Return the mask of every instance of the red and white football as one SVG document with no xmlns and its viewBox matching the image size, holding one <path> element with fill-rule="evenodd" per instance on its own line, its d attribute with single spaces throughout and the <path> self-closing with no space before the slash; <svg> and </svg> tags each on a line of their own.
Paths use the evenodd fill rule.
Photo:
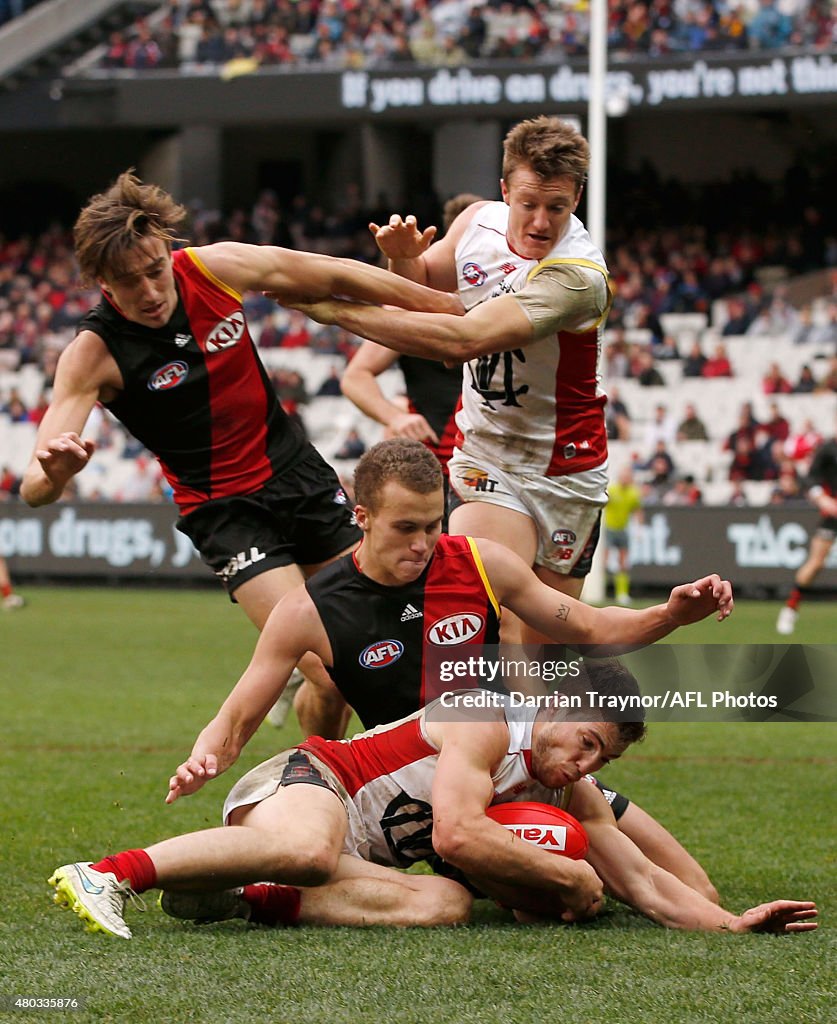
<svg viewBox="0 0 837 1024">
<path fill-rule="evenodd" d="M 486 811 L 486 815 L 514 833 L 522 839 L 546 851 L 575 859 L 583 859 L 588 851 L 588 837 L 581 823 L 570 814 L 556 807 L 538 802 L 524 801 L 489 806 Z"/>
</svg>

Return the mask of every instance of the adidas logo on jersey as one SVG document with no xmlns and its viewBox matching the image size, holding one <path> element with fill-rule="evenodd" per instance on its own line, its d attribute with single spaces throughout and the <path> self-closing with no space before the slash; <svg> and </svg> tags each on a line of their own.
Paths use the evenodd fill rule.
<svg viewBox="0 0 837 1024">
<path fill-rule="evenodd" d="M 404 622 L 423 617 L 423 613 L 412 605 L 408 603 L 403 610 L 400 621 Z"/>
</svg>

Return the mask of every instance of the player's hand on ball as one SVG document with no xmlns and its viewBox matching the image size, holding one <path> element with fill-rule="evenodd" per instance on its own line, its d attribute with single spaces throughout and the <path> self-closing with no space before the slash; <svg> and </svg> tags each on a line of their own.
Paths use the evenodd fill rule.
<svg viewBox="0 0 837 1024">
<path fill-rule="evenodd" d="M 817 915 L 816 903 L 809 901 L 776 900 L 747 910 L 730 924 L 729 930 L 736 933 L 757 932 L 787 933 L 813 930 L 819 927 L 814 919 Z"/>
<path fill-rule="evenodd" d="M 667 606 L 669 616 L 679 626 L 697 622 L 716 612 L 718 621 L 722 621 L 732 613 L 734 606 L 731 582 L 722 579 L 715 573 L 694 582 L 678 586 L 672 590 Z"/>
<path fill-rule="evenodd" d="M 603 883 L 591 865 L 585 861 L 581 860 L 574 863 L 578 870 L 577 881 L 563 898 L 567 908 L 560 918 L 568 923 L 594 918 L 602 909 L 604 896 Z"/>
<path fill-rule="evenodd" d="M 191 756 L 179 766 L 169 782 L 169 791 L 166 797 L 166 803 L 173 803 L 178 797 L 192 794 L 201 788 L 205 783 L 218 774 L 217 757 L 211 753 L 197 757 Z"/>
</svg>

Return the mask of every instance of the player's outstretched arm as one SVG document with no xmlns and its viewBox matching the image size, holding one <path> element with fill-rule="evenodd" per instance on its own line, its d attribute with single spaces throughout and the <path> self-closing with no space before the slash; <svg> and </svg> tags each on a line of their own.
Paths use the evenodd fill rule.
<svg viewBox="0 0 837 1024">
<path fill-rule="evenodd" d="M 321 621 L 304 587 L 302 584 L 284 596 L 272 611 L 261 633 L 249 665 L 215 716 L 197 737 L 190 755 L 175 771 L 170 780 L 166 802 L 171 803 L 179 797 L 193 794 L 207 782 L 224 772 L 236 762 L 242 750 L 282 692 L 296 664 L 309 649 L 330 661 L 330 650 Z"/>
<path fill-rule="evenodd" d="M 505 295 L 488 300 L 471 309 L 463 317 L 444 313 L 408 311 L 376 305 L 354 303 L 332 298 L 314 302 L 290 301 L 286 304 L 301 311 L 321 324 L 333 324 L 399 352 L 452 363 L 467 361 L 482 354 L 510 351 L 525 347 L 534 340 L 533 326 L 522 306 L 513 296 Z"/>
<path fill-rule="evenodd" d="M 601 877 L 610 893 L 664 927 L 688 930 L 723 931 L 737 934 L 752 931 L 792 932 L 815 929 L 816 906 L 813 902 L 781 900 L 761 905 L 738 916 L 712 902 L 671 874 L 650 861 L 629 838 L 619 831 L 610 808 L 595 786 L 576 786 L 569 810 L 585 825 L 590 845 L 587 858 Z"/>
<path fill-rule="evenodd" d="M 680 626 L 698 621 L 714 613 L 721 621 L 731 613 L 733 606 L 731 585 L 716 575 L 674 588 L 668 602 L 645 609 L 629 609 L 618 607 L 593 608 L 543 584 L 523 560 L 503 546 L 484 539 L 478 539 L 477 543 L 490 581 L 499 602 L 513 611 L 529 625 L 558 642 L 577 644 L 607 644 L 623 646 L 651 643 L 667 635 Z"/>
<path fill-rule="evenodd" d="M 439 291 L 399 278 L 385 270 L 360 261 L 270 246 L 255 246 L 232 242 L 223 242 L 201 248 L 197 254 L 211 272 L 240 292 L 249 290 L 262 291 L 278 301 L 287 303 L 295 299 L 315 301 L 335 296 L 344 296 L 365 302 L 384 303 L 405 309 L 457 315 L 465 311 L 457 295 Z"/>
</svg>

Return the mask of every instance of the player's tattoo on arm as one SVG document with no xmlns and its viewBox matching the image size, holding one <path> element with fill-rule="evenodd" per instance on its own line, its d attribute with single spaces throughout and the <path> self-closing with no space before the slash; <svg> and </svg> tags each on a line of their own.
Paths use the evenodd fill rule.
<svg viewBox="0 0 837 1024">
<path fill-rule="evenodd" d="M 566 605 L 561 605 L 556 615 L 556 618 L 563 620 L 567 620 L 570 613 L 570 607 Z"/>
</svg>

